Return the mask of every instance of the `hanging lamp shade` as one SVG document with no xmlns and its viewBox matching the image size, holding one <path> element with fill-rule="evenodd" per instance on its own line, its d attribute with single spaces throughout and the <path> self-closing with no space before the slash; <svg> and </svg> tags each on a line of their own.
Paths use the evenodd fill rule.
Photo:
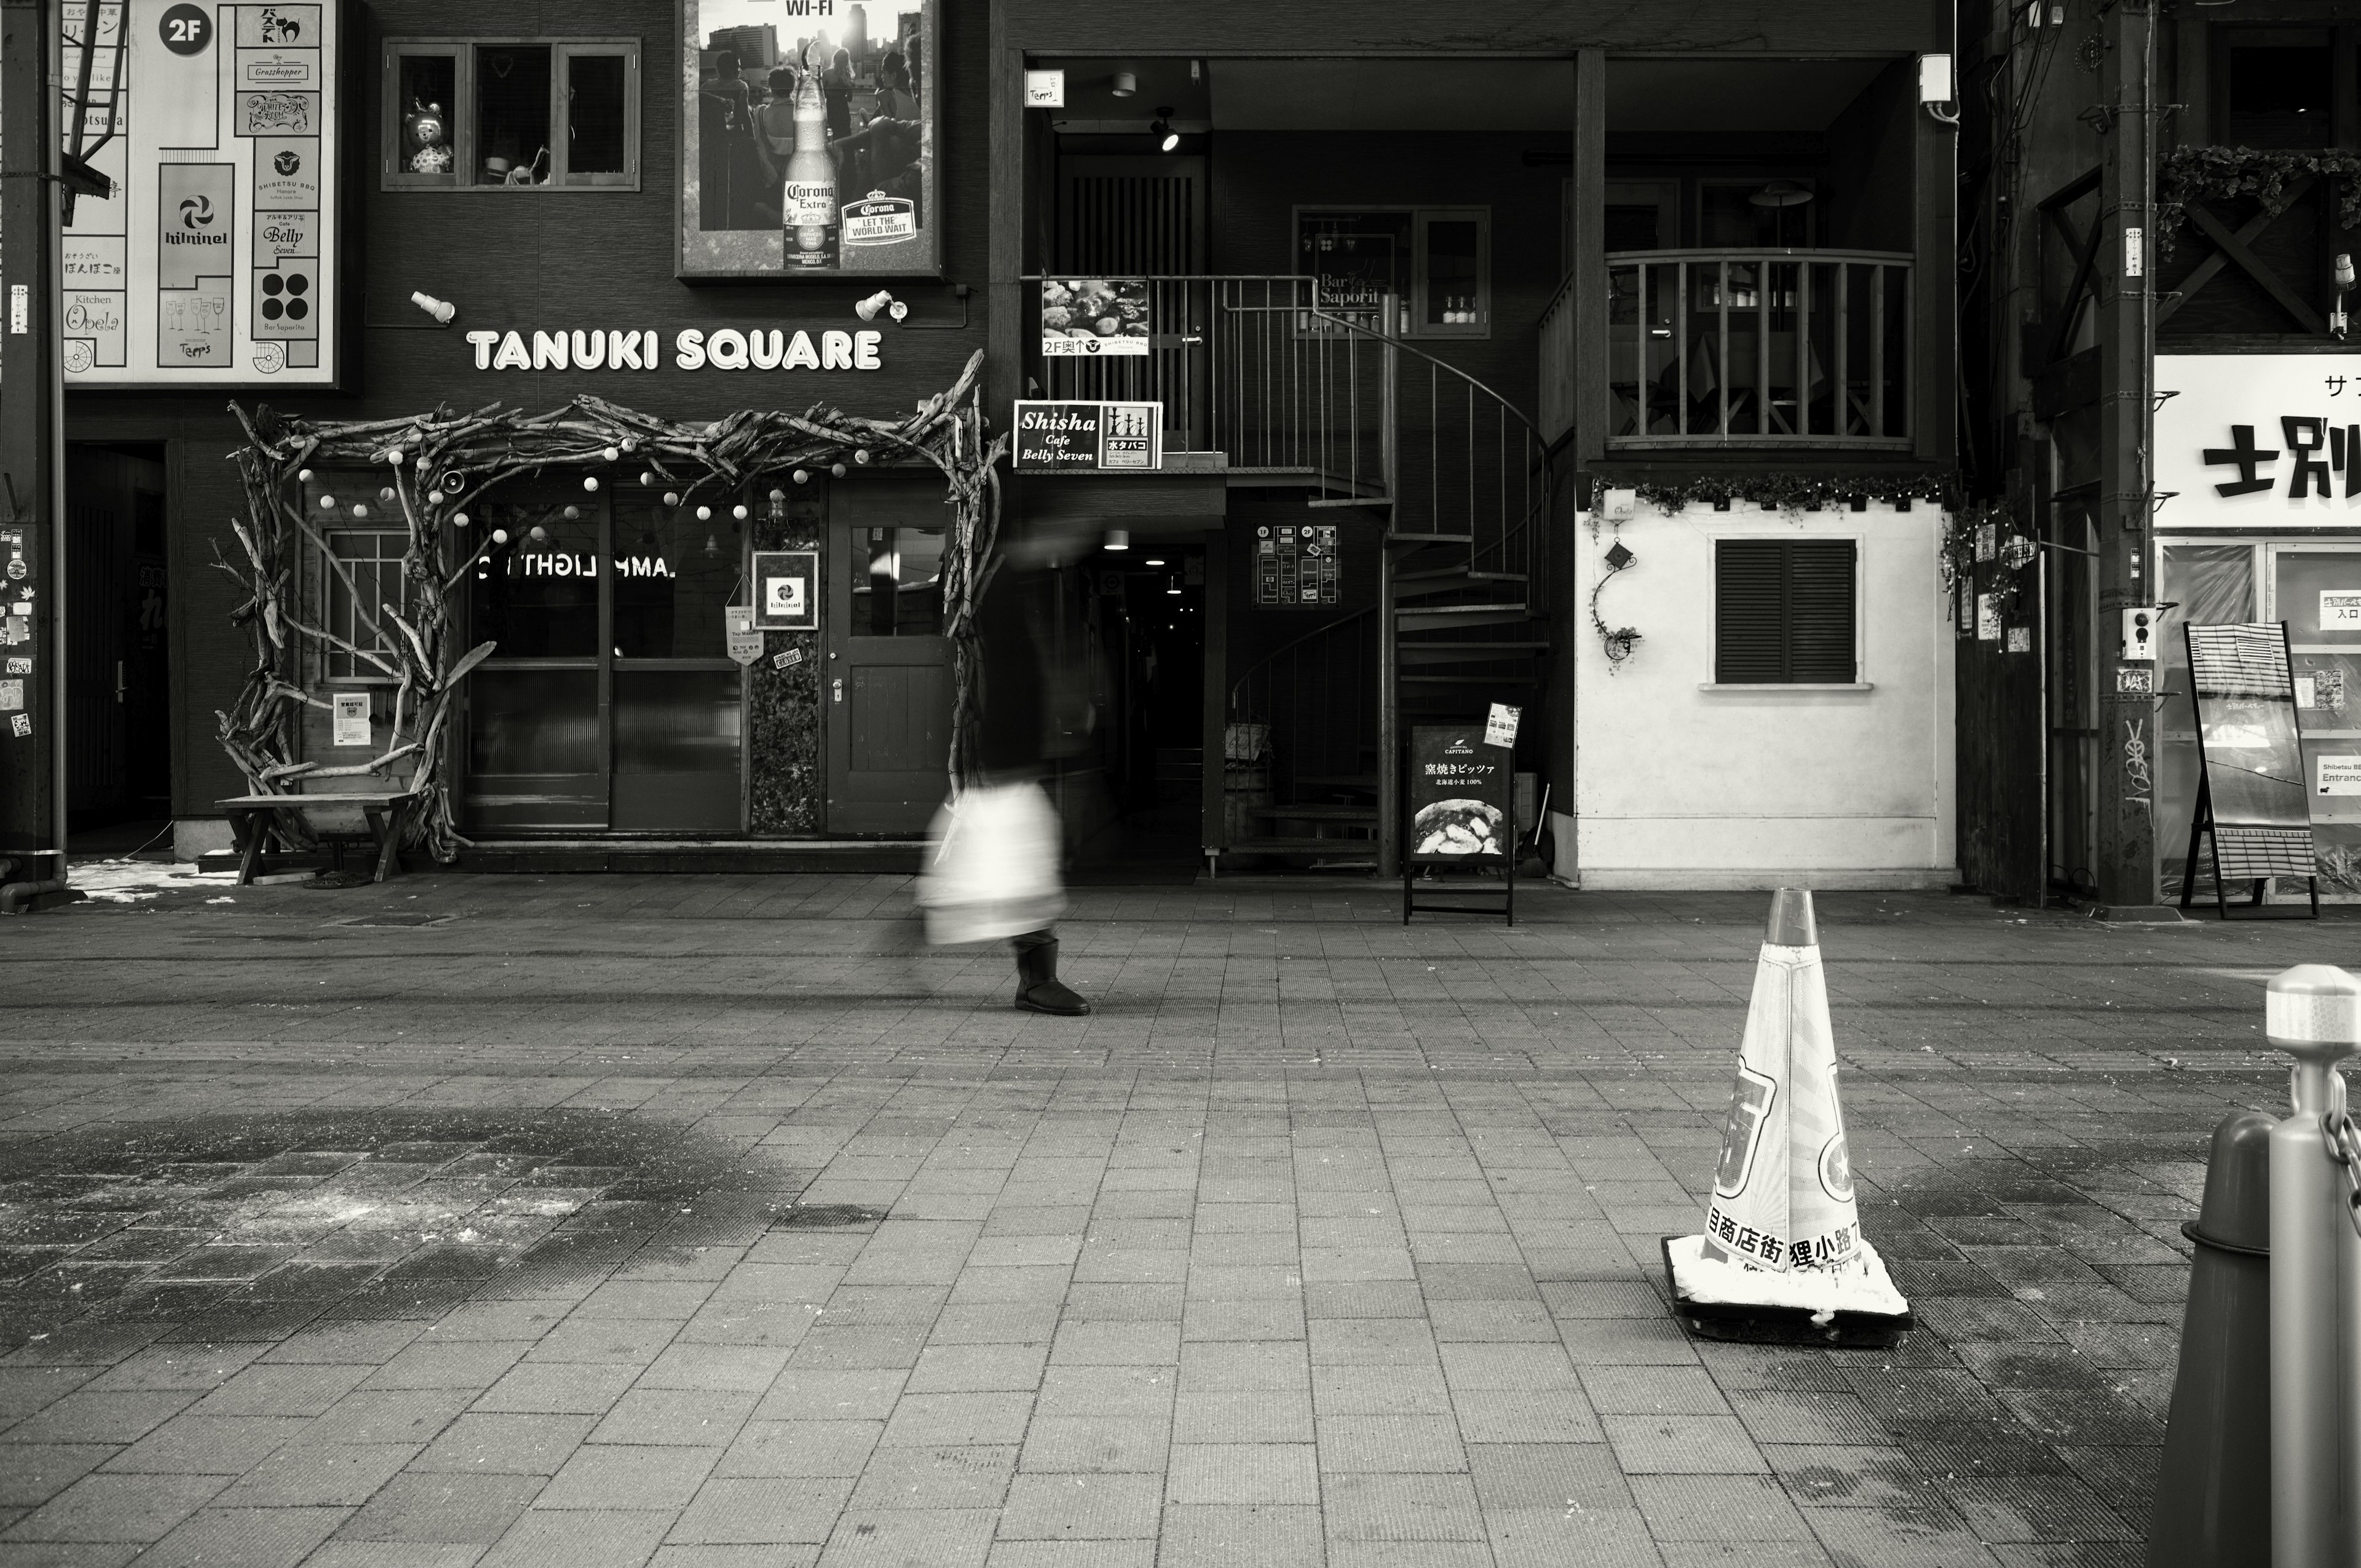
<svg viewBox="0 0 2361 1568">
<path fill-rule="evenodd" d="M 1773 180 L 1749 197 L 1750 203 L 1758 207 L 1781 208 L 1809 203 L 1814 198 L 1814 192 L 1807 187 L 1787 180 Z"/>
</svg>

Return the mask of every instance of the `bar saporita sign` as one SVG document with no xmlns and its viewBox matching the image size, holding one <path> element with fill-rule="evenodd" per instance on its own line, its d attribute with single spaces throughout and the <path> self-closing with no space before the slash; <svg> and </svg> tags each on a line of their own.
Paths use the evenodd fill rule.
<svg viewBox="0 0 2361 1568">
<path fill-rule="evenodd" d="M 675 333 L 670 345 L 670 367 L 676 369 L 873 371 L 882 368 L 881 331 L 801 331 L 685 328 Z M 665 347 L 654 329 L 573 329 L 533 332 L 481 330 L 466 332 L 476 370 L 652 370 L 665 367 Z"/>
</svg>

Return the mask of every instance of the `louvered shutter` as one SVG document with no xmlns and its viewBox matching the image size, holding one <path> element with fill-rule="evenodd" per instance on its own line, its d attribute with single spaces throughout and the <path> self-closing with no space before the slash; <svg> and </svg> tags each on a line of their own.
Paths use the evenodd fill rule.
<svg viewBox="0 0 2361 1568">
<path fill-rule="evenodd" d="M 1720 542 L 1717 551 L 1715 681 L 1719 684 L 1847 684 L 1856 680 L 1855 542 L 1733 540 Z"/>
<path fill-rule="evenodd" d="M 1715 681 L 1721 684 L 1778 683 L 1787 680 L 1785 620 L 1785 541 L 1720 541 L 1717 554 L 1717 629 Z"/>
</svg>

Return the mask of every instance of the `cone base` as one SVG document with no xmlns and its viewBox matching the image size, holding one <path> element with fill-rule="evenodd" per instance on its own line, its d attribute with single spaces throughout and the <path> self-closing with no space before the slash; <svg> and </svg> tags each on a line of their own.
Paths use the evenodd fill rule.
<svg viewBox="0 0 2361 1568">
<path fill-rule="evenodd" d="M 1692 1334 L 1719 1340 L 1866 1348 L 1892 1347 L 1916 1324 L 1907 1303 L 1894 1287 L 1872 1245 L 1862 1241 L 1864 1272 L 1839 1278 L 1756 1272 L 1703 1257 L 1703 1235 L 1663 1238 L 1664 1260 L 1675 1297 L 1675 1314 Z"/>
</svg>

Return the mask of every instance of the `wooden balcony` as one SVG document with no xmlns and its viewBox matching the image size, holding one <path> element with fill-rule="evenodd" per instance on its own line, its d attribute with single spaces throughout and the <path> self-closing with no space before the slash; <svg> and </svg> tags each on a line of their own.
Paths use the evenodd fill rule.
<svg viewBox="0 0 2361 1568">
<path fill-rule="evenodd" d="M 1785 448 L 1907 451 L 1914 442 L 1912 258 L 1905 253 L 1819 249 L 1685 249 L 1608 254 L 1607 447 L 1611 451 Z M 1570 426 L 1576 397 L 1576 283 L 1570 277 L 1542 319 L 1542 429 L 1552 436 Z"/>
</svg>

